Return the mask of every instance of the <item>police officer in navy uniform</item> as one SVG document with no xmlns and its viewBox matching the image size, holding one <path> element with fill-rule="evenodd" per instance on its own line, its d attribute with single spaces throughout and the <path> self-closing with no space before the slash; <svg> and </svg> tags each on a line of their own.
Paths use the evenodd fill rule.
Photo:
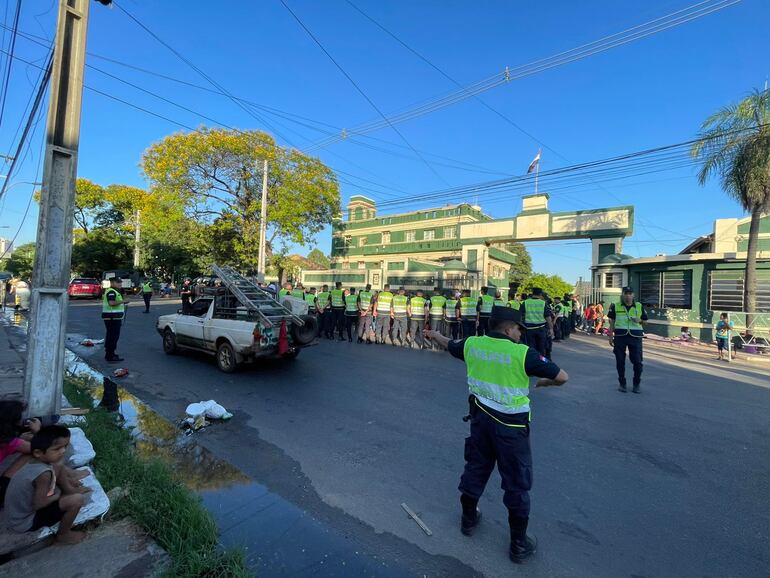
<svg viewBox="0 0 770 578">
<path fill-rule="evenodd" d="M 466 536 L 472 535 L 481 518 L 478 502 L 496 464 L 502 478 L 503 500 L 507 509 L 511 537 L 509 555 L 512 561 L 520 563 L 536 552 L 536 540 L 527 535 L 530 507 L 529 491 L 532 484 L 532 461 L 530 445 L 530 417 L 529 376 L 539 377 L 536 387 L 564 384 L 568 379 L 567 373 L 524 343 L 525 326 L 518 311 L 505 307 L 495 306 L 490 317 L 489 332 L 486 336 L 475 336 L 453 341 L 434 331 L 426 331 L 425 336 L 447 349 L 452 356 L 465 360 L 470 396 L 470 436 L 466 438 L 465 451 L 466 466 L 459 485 L 462 506 L 461 531 Z"/>
<path fill-rule="evenodd" d="M 622 289 L 622 296 L 620 302 L 611 304 L 607 317 L 610 319 L 610 336 L 609 341 L 615 356 L 619 382 L 618 390 L 623 393 L 627 392 L 627 385 L 625 373 L 625 366 L 626 348 L 628 351 L 628 356 L 633 366 L 633 393 L 640 393 L 640 385 L 643 366 L 642 357 L 643 359 L 642 341 L 644 336 L 643 324 L 649 319 L 642 304 L 634 300 L 634 293 L 632 288 L 628 286 Z"/>
<path fill-rule="evenodd" d="M 122 285 L 122 280 L 118 277 L 112 277 L 110 280 L 110 288 L 104 291 L 102 298 L 103 302 L 102 311 L 102 318 L 104 322 L 106 331 L 105 340 L 105 359 L 109 362 L 119 362 L 124 360 L 116 354 L 116 350 L 122 324 L 125 317 L 125 302 L 123 297 L 119 290 Z"/>
</svg>

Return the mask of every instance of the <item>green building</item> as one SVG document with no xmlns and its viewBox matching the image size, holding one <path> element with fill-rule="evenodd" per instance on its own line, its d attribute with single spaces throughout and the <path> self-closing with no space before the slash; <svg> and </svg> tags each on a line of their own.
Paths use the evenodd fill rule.
<svg viewBox="0 0 770 578">
<path fill-rule="evenodd" d="M 712 233 L 697 238 L 678 254 L 636 258 L 614 251 L 611 246 L 598 245 L 592 269 L 593 294 L 585 297 L 587 301 L 601 301 L 606 305 L 619 299 L 622 286 L 629 285 L 634 288 L 637 298 L 645 305 L 650 319 L 647 331 L 669 337 L 679 335 L 681 327 L 688 327 L 696 338 L 706 341 L 714 339 L 714 327 L 722 312 L 729 312 L 737 330 L 745 329 L 745 310 L 743 298 L 746 256 L 750 218 L 739 219 L 720 219 L 715 221 Z M 757 311 L 748 313 L 765 313 L 755 317 L 755 334 L 770 332 L 770 297 L 770 214 L 760 220 L 759 251 L 757 262 Z"/>
<path fill-rule="evenodd" d="M 318 286 L 340 281 L 346 286 L 362 287 L 370 283 L 376 290 L 387 284 L 412 290 L 437 287 L 477 289 L 484 285 L 494 285 L 507 291 L 509 270 L 517 257 L 502 245 L 492 246 L 479 239 L 463 240 L 460 233 L 461 225 L 493 221 L 477 207 L 466 203 L 378 217 L 375 201 L 357 194 L 351 198 L 347 206 L 347 219 L 337 219 L 333 224 L 331 255 L 331 269 L 326 271 L 305 271 L 301 277 L 305 286 Z"/>
</svg>

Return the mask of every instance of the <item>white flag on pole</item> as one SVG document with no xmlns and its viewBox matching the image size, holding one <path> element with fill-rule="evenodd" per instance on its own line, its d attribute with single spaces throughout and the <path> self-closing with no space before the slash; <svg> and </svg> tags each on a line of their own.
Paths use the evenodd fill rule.
<svg viewBox="0 0 770 578">
<path fill-rule="evenodd" d="M 539 150 L 537 154 L 533 160 L 530 164 L 527 171 L 527 175 L 533 172 L 538 168 L 541 156 L 541 150 Z"/>
</svg>

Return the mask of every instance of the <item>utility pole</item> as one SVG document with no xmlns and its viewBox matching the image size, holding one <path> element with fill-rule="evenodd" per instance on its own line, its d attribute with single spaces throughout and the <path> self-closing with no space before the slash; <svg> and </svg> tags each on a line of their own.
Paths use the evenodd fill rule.
<svg viewBox="0 0 770 578">
<path fill-rule="evenodd" d="M 31 312 L 28 334 L 28 349 L 24 385 L 24 395 L 28 405 L 26 415 L 45 416 L 58 413 L 61 403 L 68 299 L 67 288 L 70 275 L 75 188 L 88 16 L 90 0 L 60 0 L 50 90 L 42 191 L 36 241 L 36 251 L 32 281 Z"/>
<path fill-rule="evenodd" d="M 267 197 L 268 162 L 265 158 L 263 168 L 262 190 L 261 201 L 260 236 L 259 242 L 258 265 L 258 281 L 264 282 L 265 278 L 266 260 L 266 237 Z"/>
<path fill-rule="evenodd" d="M 140 233 L 141 229 L 140 220 L 140 211 L 136 210 L 134 215 L 135 233 L 135 241 L 133 257 L 133 262 L 134 270 L 138 271 L 139 267 L 140 257 Z"/>
</svg>

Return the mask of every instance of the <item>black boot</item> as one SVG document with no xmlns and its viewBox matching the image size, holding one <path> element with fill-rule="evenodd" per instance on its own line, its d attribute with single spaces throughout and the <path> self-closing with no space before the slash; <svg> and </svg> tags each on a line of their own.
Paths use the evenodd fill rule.
<svg viewBox="0 0 770 578">
<path fill-rule="evenodd" d="M 623 393 L 627 392 L 627 388 L 626 383 L 625 381 L 620 381 L 619 384 L 618 391 L 623 392 Z"/>
<path fill-rule="evenodd" d="M 516 563 L 521 563 L 532 556 L 536 551 L 537 542 L 535 538 L 527 535 L 528 517 L 518 516 L 509 509 L 509 524 L 511 537 L 509 553 L 510 559 Z"/>
<path fill-rule="evenodd" d="M 462 507 L 461 530 L 462 534 L 469 536 L 473 534 L 481 519 L 481 511 L 477 508 L 478 501 L 465 494 L 462 494 L 460 499 Z"/>
<path fill-rule="evenodd" d="M 640 392 L 640 380 L 634 379 L 633 384 L 633 393 L 639 394 Z"/>
</svg>

